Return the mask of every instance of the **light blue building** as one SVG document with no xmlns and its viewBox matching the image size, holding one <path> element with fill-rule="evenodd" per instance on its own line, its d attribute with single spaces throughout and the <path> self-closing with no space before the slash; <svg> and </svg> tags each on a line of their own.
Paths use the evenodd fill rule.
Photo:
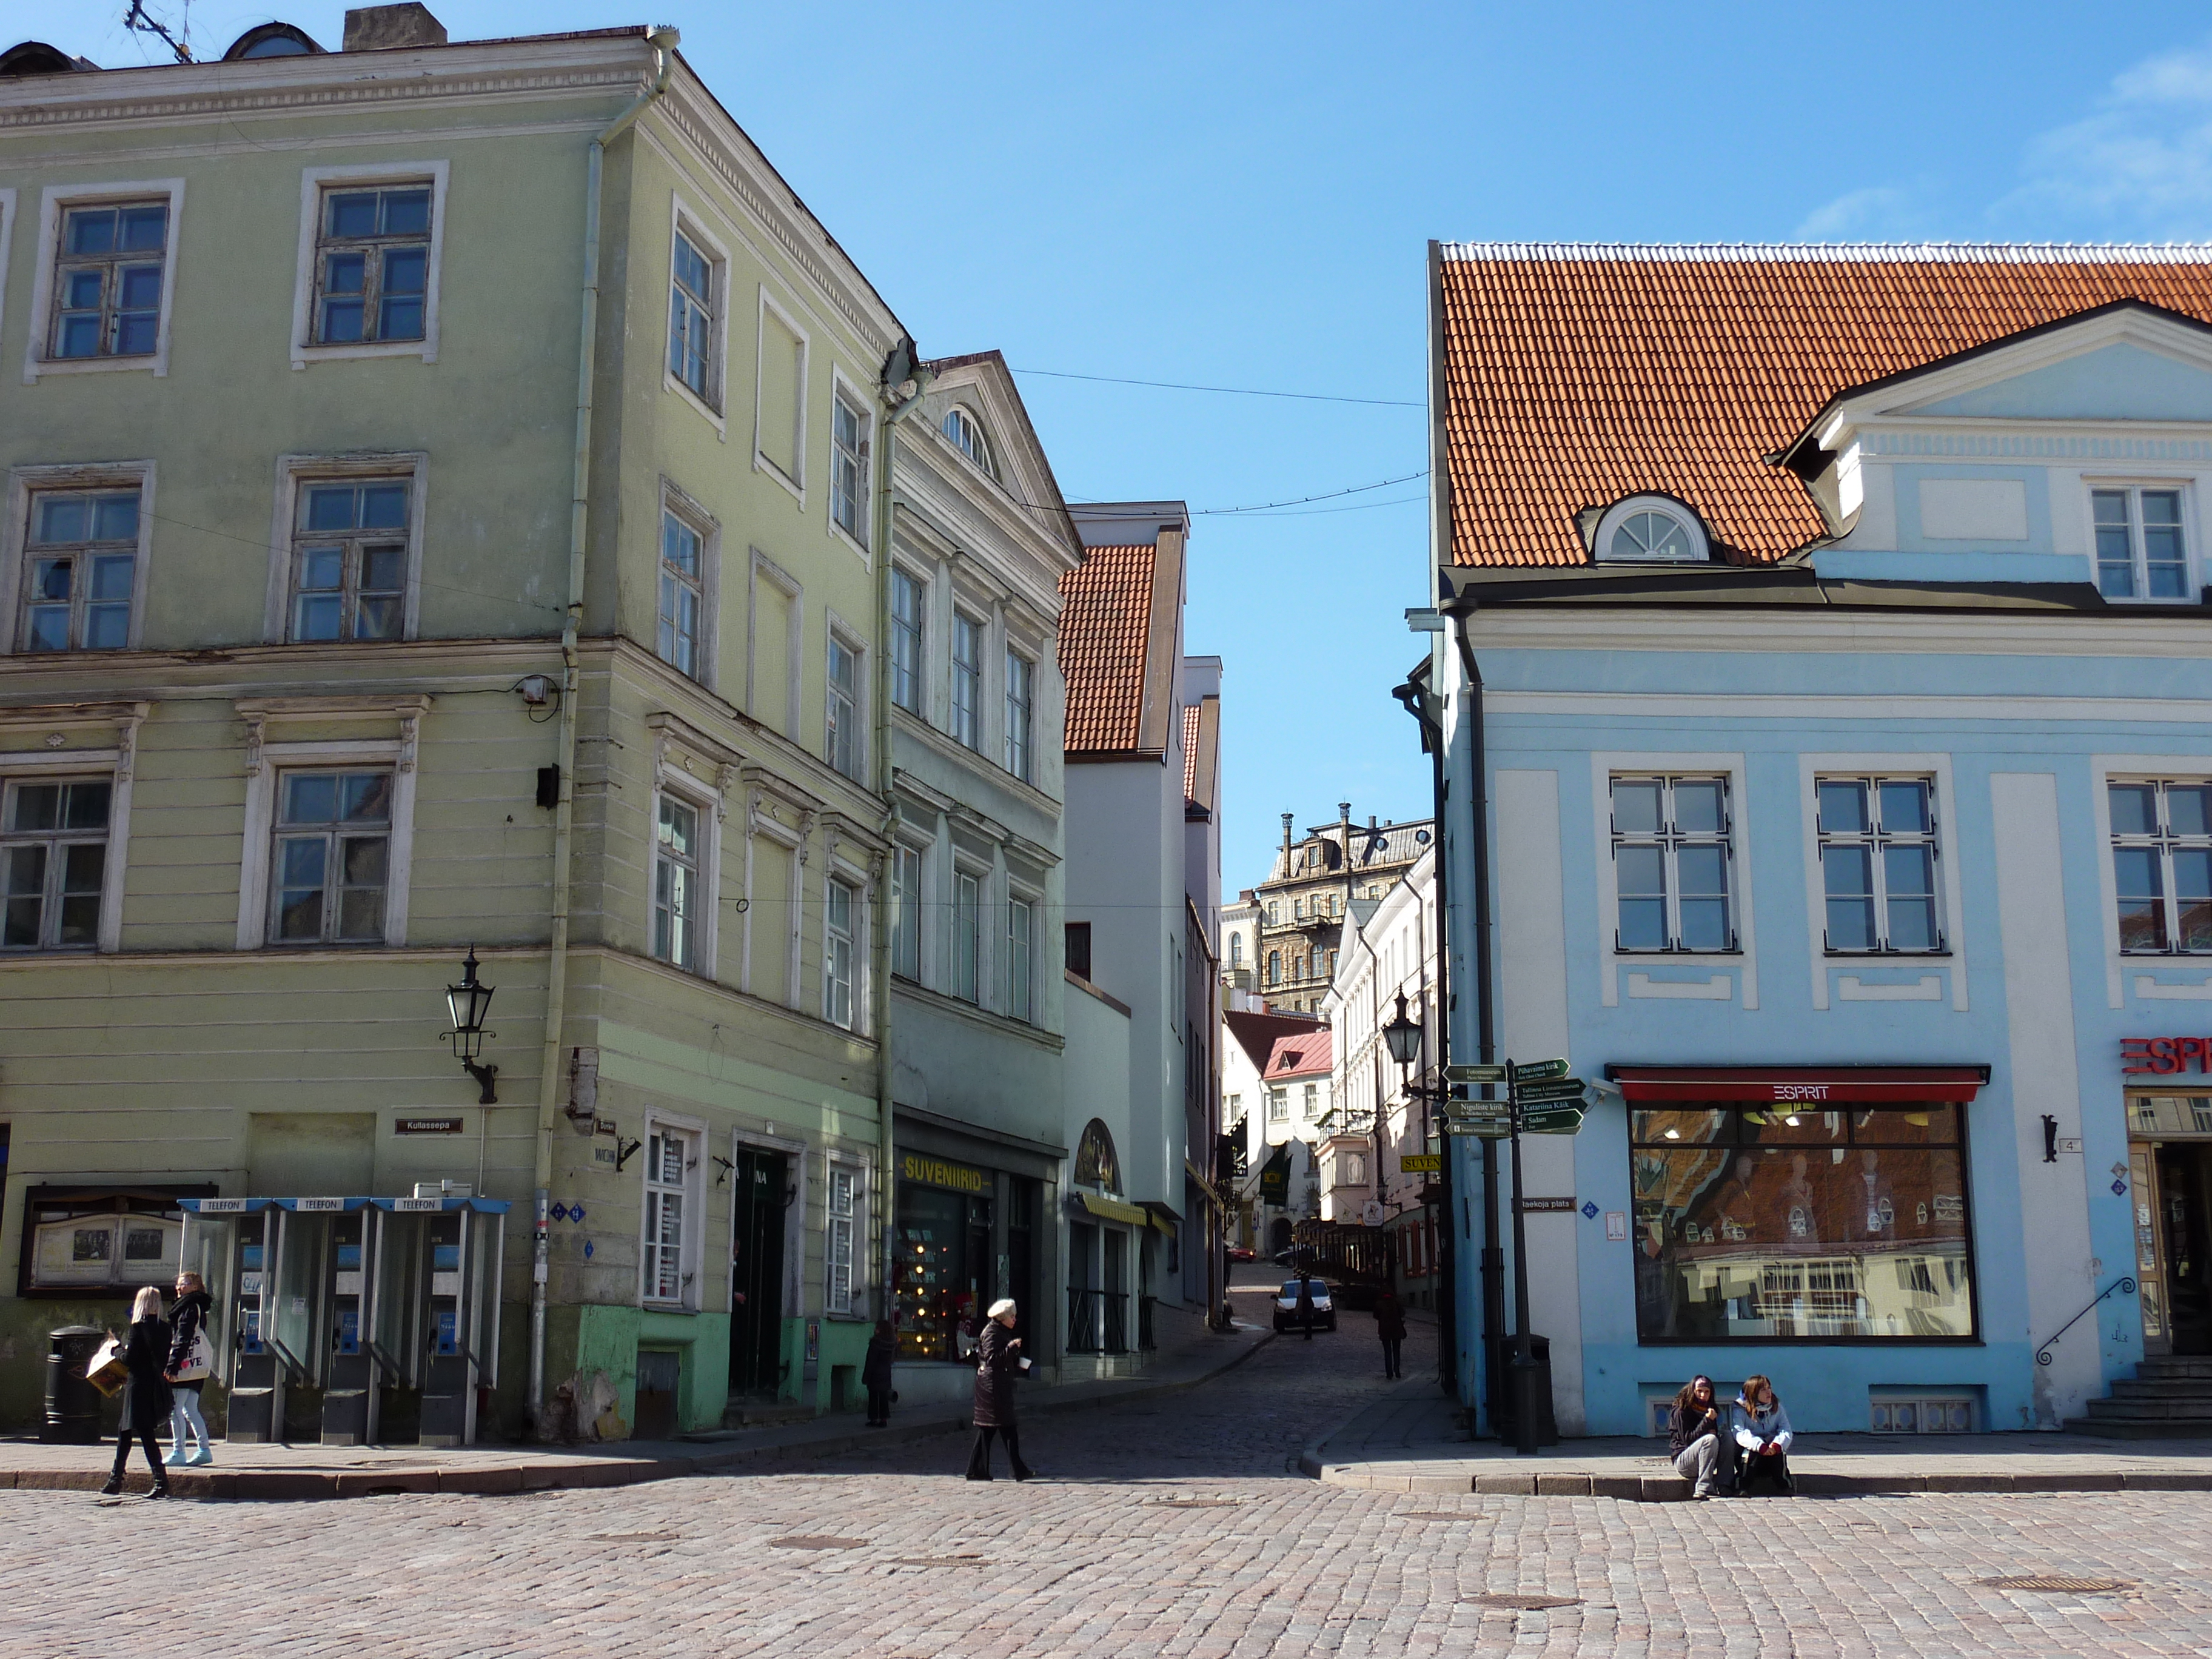
<svg viewBox="0 0 2212 1659">
<path fill-rule="evenodd" d="M 2072 1419 L 2171 1428 L 2212 1416 L 2212 1401 L 2142 1387 L 2137 1364 L 2212 1349 L 2212 616 L 2204 601 L 2212 535 L 2212 250 L 2192 248 L 1597 248 L 1442 245 L 1431 252 L 1437 569 L 1423 684 L 1443 735 L 1452 1060 L 1479 1058 L 1485 988 L 1474 953 L 1487 921 L 1496 1057 L 1564 1058 L 1601 1087 L 1579 1133 L 1525 1141 L 1529 1322 L 1547 1341 L 1561 1431 L 1638 1434 L 1690 1374 L 1771 1376 L 1801 1429 L 2050 1429 Z M 1483 1332 L 1513 1328 L 1507 1271 L 1485 1292 L 1483 1144 L 1453 1141 L 1461 1395 L 1483 1395 Z"/>
</svg>

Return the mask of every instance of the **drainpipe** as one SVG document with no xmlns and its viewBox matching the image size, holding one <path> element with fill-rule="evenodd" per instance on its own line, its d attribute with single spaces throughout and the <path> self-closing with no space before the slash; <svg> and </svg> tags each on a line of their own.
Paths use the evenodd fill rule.
<svg viewBox="0 0 2212 1659">
<path fill-rule="evenodd" d="M 883 406 L 876 441 L 873 525 L 877 582 L 877 646 L 873 678 L 875 750 L 878 791 L 886 812 L 879 832 L 889 843 L 898 819 L 894 792 L 891 681 L 892 477 L 896 427 L 918 407 L 934 374 L 920 362 L 912 338 L 903 338 L 885 360 Z M 876 1090 L 878 1115 L 878 1175 L 873 1195 L 879 1249 L 878 1319 L 895 1317 L 891 1297 L 894 1218 L 894 1066 L 890 1014 L 891 971 L 890 928 L 879 921 L 872 937 L 872 1025 L 878 1048 Z M 887 850 L 884 878 L 878 886 L 878 916 L 886 915 L 890 860 Z"/>
<path fill-rule="evenodd" d="M 537 1431 L 544 1401 L 547 1302 L 549 1193 L 552 1172 L 552 1135 L 560 1081 L 570 902 L 574 777 L 580 680 L 579 636 L 584 601 L 598 312 L 602 179 L 605 149 L 668 89 L 680 33 L 663 25 L 647 37 L 656 56 L 653 84 L 591 141 L 588 153 L 567 607 L 562 633 L 562 677 L 557 744 L 558 787 L 553 853 L 553 890 L 544 1046 L 541 1060 L 535 1160 L 528 1405 L 532 1433 Z"/>
</svg>

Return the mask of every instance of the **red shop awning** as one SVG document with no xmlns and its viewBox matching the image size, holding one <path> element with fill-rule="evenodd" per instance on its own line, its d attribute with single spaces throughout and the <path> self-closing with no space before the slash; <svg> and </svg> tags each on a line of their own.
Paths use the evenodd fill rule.
<svg viewBox="0 0 2212 1659">
<path fill-rule="evenodd" d="M 1605 1072 L 1632 1103 L 1789 1103 L 1874 1104 L 1926 1102 L 1967 1103 L 1990 1079 L 1986 1066 L 1607 1066 Z"/>
</svg>

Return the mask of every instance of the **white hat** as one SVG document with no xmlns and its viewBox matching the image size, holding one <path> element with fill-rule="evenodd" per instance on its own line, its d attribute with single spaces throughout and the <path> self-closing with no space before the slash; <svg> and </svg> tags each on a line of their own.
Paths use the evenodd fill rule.
<svg viewBox="0 0 2212 1659">
<path fill-rule="evenodd" d="M 1001 1298 L 991 1304 L 987 1312 L 987 1318 L 995 1319 L 1004 1314 L 1012 1313 L 1016 1310 L 1017 1304 L 1012 1298 Z"/>
</svg>

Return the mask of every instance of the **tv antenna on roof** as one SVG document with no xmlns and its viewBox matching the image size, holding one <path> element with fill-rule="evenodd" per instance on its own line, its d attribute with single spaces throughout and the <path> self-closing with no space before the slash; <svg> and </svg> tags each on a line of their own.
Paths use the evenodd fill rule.
<svg viewBox="0 0 2212 1659">
<path fill-rule="evenodd" d="M 166 26 L 146 12 L 142 0 L 131 0 L 124 21 L 127 29 L 157 35 L 173 52 L 178 62 L 189 64 L 194 61 L 188 46 L 172 33 Z"/>
</svg>

